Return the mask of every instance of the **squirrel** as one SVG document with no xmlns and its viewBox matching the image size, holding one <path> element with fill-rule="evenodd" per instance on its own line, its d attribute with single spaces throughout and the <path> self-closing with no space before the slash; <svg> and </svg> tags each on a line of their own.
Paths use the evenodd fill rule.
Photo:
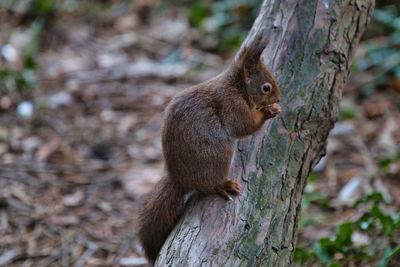
<svg viewBox="0 0 400 267">
<path fill-rule="evenodd" d="M 266 120 L 274 117 L 281 112 L 281 107 L 276 103 L 280 101 L 280 90 L 274 76 L 260 60 L 261 54 L 265 47 L 261 37 L 239 54 L 238 54 L 232 64 L 222 73 L 216 77 L 183 91 L 171 100 L 165 111 L 162 129 L 162 147 L 166 170 L 166 174 L 145 198 L 140 208 L 138 222 L 138 236 L 147 257 L 153 265 L 163 244 L 183 213 L 184 203 L 184 196 L 191 191 L 196 191 L 203 195 L 217 194 L 228 200 L 232 200 L 231 194 L 235 196 L 240 195 L 240 184 L 228 177 L 229 170 L 234 149 L 234 140 L 248 136 L 260 129 Z"/>
</svg>

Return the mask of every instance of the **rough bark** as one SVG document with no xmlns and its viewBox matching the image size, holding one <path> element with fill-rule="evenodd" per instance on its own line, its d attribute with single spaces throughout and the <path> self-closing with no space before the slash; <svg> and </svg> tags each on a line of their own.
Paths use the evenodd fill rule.
<svg viewBox="0 0 400 267">
<path fill-rule="evenodd" d="M 238 53 L 244 50 L 255 38 L 260 31 L 270 39 L 263 53 L 263 61 L 275 73 L 282 92 L 281 103 L 283 111 L 280 116 L 266 123 L 261 131 L 250 137 L 238 142 L 231 168 L 231 177 L 240 182 L 243 191 L 239 198 L 228 202 L 217 196 L 211 196 L 204 198 L 193 198 L 189 201 L 185 215 L 166 241 L 155 266 L 291 266 L 296 240 L 296 234 L 303 190 L 310 171 L 324 153 L 327 136 L 338 116 L 342 89 L 348 75 L 356 47 L 373 10 L 373 0 L 265 0 L 259 15 L 248 36 Z"/>
</svg>

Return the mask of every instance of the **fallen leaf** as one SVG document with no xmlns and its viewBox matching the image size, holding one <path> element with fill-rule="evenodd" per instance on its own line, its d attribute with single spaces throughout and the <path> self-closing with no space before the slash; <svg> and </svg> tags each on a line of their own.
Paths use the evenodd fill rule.
<svg viewBox="0 0 400 267">
<path fill-rule="evenodd" d="M 71 194 L 67 195 L 63 197 L 63 201 L 64 205 L 69 206 L 76 206 L 80 205 L 85 196 L 84 191 L 82 190 L 77 190 L 77 191 Z"/>
<path fill-rule="evenodd" d="M 0 110 L 6 110 L 10 108 L 12 104 L 11 98 L 8 96 L 2 96 L 0 99 Z"/>
<path fill-rule="evenodd" d="M 79 219 L 77 216 L 71 215 L 52 215 L 46 219 L 46 221 L 52 224 L 59 225 L 75 225 L 79 223 Z"/>
<path fill-rule="evenodd" d="M 142 266 L 146 266 L 148 262 L 146 258 L 142 257 L 138 257 L 132 256 L 130 257 L 125 257 L 120 259 L 119 264 L 123 266 L 133 266 L 137 267 Z"/>
<path fill-rule="evenodd" d="M 16 249 L 12 249 L 5 252 L 1 255 L 0 256 L 0 266 L 4 266 L 11 261 L 17 256 L 19 255 L 20 251 L 18 248 L 14 248 Z"/>
<path fill-rule="evenodd" d="M 36 160 L 38 162 L 45 162 L 55 151 L 59 149 L 61 142 L 61 140 L 57 137 L 55 138 L 54 138 L 50 141 L 46 143 L 40 147 L 37 153 Z"/>
<path fill-rule="evenodd" d="M 161 167 L 157 166 L 146 166 L 136 165 L 124 173 L 121 177 L 121 182 L 124 188 L 128 194 L 135 198 L 141 195 L 148 193 L 156 182 L 162 177 L 163 171 Z"/>
<path fill-rule="evenodd" d="M 400 79 L 396 77 L 394 77 L 390 79 L 388 83 L 390 87 L 396 91 L 398 93 L 400 93 Z"/>
<path fill-rule="evenodd" d="M 360 176 L 355 176 L 341 189 L 338 195 L 337 200 L 340 204 L 351 206 L 352 206 L 359 197 L 361 197 L 362 191 L 362 186 L 363 178 Z"/>
</svg>

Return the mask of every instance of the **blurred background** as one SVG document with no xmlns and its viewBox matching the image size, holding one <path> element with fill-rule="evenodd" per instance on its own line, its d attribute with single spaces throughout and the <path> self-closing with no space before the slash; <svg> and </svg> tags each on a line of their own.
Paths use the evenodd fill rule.
<svg viewBox="0 0 400 267">
<path fill-rule="evenodd" d="M 108 1 L 48 0 L 0 0 L 0 266 L 143 266 L 146 262 L 136 236 L 134 221 L 138 197 L 147 191 L 162 175 L 162 162 L 160 130 L 163 109 L 170 99 L 181 90 L 216 75 L 227 66 L 250 29 L 262 0 L 181 1 L 175 0 L 112 0 Z M 357 51 L 349 81 L 344 89 L 340 120 L 330 134 L 326 155 L 312 172 L 304 194 L 295 260 L 297 266 L 400 266 L 400 91 L 400 4 L 394 0 L 379 0 L 373 18 Z"/>
</svg>

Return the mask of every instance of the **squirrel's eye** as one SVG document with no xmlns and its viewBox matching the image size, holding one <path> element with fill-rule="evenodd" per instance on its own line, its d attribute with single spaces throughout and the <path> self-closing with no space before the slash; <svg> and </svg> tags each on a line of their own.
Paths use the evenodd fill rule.
<svg viewBox="0 0 400 267">
<path fill-rule="evenodd" d="M 265 83 L 262 87 L 262 92 L 265 93 L 269 93 L 271 91 L 272 87 L 273 86 L 269 83 Z"/>
</svg>

